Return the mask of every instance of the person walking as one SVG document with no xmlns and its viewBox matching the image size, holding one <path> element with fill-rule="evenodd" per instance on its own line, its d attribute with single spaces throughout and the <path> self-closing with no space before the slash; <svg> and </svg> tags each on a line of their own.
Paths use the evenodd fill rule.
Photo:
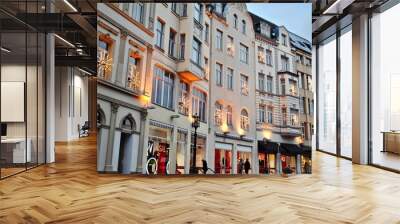
<svg viewBox="0 0 400 224">
<path fill-rule="evenodd" d="M 246 161 L 244 165 L 246 175 L 247 173 L 248 175 L 249 170 L 251 165 L 248 159 L 246 159 Z"/>
<path fill-rule="evenodd" d="M 243 174 L 244 164 L 242 157 L 241 159 L 240 157 L 239 166 L 238 174 Z"/>
</svg>

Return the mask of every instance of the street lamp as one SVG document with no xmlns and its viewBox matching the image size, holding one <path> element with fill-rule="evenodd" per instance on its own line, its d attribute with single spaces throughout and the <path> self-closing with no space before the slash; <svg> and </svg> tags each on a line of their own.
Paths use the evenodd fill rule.
<svg viewBox="0 0 400 224">
<path fill-rule="evenodd" d="M 190 171 L 190 173 L 195 174 L 197 173 L 196 164 L 196 159 L 197 141 L 197 128 L 201 127 L 200 126 L 200 117 L 196 114 L 194 115 L 192 115 L 193 120 L 192 122 L 192 126 L 195 130 L 194 135 L 193 150 L 193 154 L 192 165 Z"/>
</svg>

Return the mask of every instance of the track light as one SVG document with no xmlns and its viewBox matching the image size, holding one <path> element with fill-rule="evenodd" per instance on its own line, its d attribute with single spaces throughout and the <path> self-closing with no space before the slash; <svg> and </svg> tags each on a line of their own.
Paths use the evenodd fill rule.
<svg viewBox="0 0 400 224">
<path fill-rule="evenodd" d="M 60 36 L 56 34 L 54 34 L 55 36 L 56 37 L 71 47 L 75 48 L 75 45 L 65 39 Z"/>
<path fill-rule="evenodd" d="M 68 5 L 74 12 L 78 12 L 78 11 L 68 0 L 64 0 L 64 3 Z"/>
<path fill-rule="evenodd" d="M 10 53 L 12 51 L 6 48 L 2 47 L 1 46 L 1 51 L 3 51 L 7 53 Z"/>
</svg>

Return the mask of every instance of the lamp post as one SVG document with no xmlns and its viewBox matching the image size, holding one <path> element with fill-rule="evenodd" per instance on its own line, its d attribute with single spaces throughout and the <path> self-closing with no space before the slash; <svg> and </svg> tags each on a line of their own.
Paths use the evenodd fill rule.
<svg viewBox="0 0 400 224">
<path fill-rule="evenodd" d="M 195 130 L 194 134 L 193 149 L 193 154 L 192 165 L 190 171 L 190 173 L 195 174 L 197 174 L 196 163 L 196 159 L 197 141 L 197 128 L 199 128 L 200 124 L 200 117 L 196 114 L 192 116 L 193 120 L 192 122 L 192 126 Z"/>
</svg>

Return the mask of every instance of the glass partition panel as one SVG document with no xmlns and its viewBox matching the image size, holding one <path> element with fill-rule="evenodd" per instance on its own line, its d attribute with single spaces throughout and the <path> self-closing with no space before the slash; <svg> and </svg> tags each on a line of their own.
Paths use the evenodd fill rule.
<svg viewBox="0 0 400 224">
<path fill-rule="evenodd" d="M 374 15 L 371 20 L 372 37 L 371 56 L 372 73 L 371 74 L 371 111 L 372 163 L 393 169 L 400 170 L 400 102 L 399 98 L 400 92 L 400 65 L 398 57 L 400 50 L 400 33 L 393 27 L 398 27 L 398 21 L 400 21 L 400 4 L 398 4 L 380 14 Z"/>
<path fill-rule="evenodd" d="M 341 130 L 340 134 L 341 144 L 341 156 L 352 158 L 352 34 L 351 25 L 345 29 L 341 31 L 342 33 L 340 37 L 340 112 Z"/>
<path fill-rule="evenodd" d="M 26 162 L 31 162 L 31 153 L 27 143 L 26 109 L 26 87 L 27 68 L 26 64 L 27 60 L 27 37 L 25 32 L 15 33 L 3 33 L 1 35 L 1 100 L 1 172 L 2 178 L 22 171 L 26 170 Z"/>
<path fill-rule="evenodd" d="M 319 118 L 318 127 L 318 149 L 328 152 L 336 154 L 336 88 L 336 36 L 333 36 L 319 45 L 318 52 L 318 99 L 319 107 L 318 114 Z"/>
</svg>

